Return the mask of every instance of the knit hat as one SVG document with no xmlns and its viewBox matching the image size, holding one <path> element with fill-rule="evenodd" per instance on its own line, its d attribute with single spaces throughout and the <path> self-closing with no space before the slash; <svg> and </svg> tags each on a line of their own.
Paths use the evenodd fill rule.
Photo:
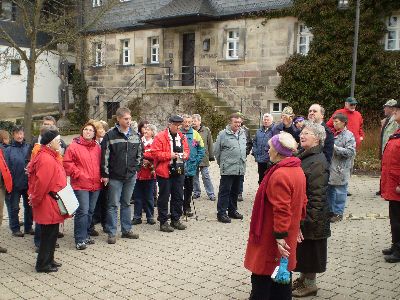
<svg viewBox="0 0 400 300">
<path fill-rule="evenodd" d="M 282 115 L 285 115 L 294 116 L 293 110 L 292 107 L 288 106 L 286 106 L 282 111 Z"/>
<path fill-rule="evenodd" d="M 53 140 L 59 136 L 59 132 L 56 130 L 47 130 L 49 131 L 45 131 L 41 136 L 40 142 L 42 145 L 46 145 L 52 142 Z"/>
<path fill-rule="evenodd" d="M 395 99 L 391 99 L 387 101 L 383 106 L 384 107 L 395 107 L 398 103 Z"/>
</svg>

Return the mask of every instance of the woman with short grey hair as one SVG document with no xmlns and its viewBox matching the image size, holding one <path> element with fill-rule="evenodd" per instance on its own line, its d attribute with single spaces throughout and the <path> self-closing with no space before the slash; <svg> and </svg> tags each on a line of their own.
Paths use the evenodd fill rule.
<svg viewBox="0 0 400 300">
<path fill-rule="evenodd" d="M 303 129 L 306 128 L 313 132 L 314 136 L 315 136 L 319 143 L 319 145 L 324 146 L 325 141 L 326 137 L 326 132 L 324 127 L 320 124 L 315 123 L 310 121 L 305 121 Z"/>
</svg>

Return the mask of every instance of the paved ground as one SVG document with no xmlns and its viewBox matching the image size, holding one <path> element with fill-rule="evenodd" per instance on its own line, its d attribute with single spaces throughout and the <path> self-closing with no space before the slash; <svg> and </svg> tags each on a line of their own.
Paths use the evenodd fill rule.
<svg viewBox="0 0 400 300">
<path fill-rule="evenodd" d="M 56 253 L 56 259 L 64 264 L 58 273 L 46 274 L 39 274 L 34 271 L 35 256 L 32 237 L 16 238 L 10 235 L 6 221 L 0 231 L 0 243 L 9 249 L 9 253 L 0 255 L 0 299 L 206 299 L 248 299 L 250 290 L 249 279 L 250 273 L 243 268 L 243 257 L 247 239 L 252 202 L 257 186 L 256 165 L 250 161 L 245 184 L 245 201 L 239 204 L 240 211 L 245 214 L 245 219 L 228 225 L 217 223 L 215 215 L 216 203 L 209 201 L 202 195 L 202 199 L 195 202 L 199 220 L 191 219 L 187 222 L 188 230 L 169 234 L 159 232 L 157 227 L 144 224 L 136 226 L 134 230 L 140 234 L 140 240 L 126 240 L 118 239 L 116 245 L 107 245 L 105 233 L 96 238 L 96 244 L 83 251 L 75 251 L 72 236 L 72 223 L 69 219 L 65 224 L 65 237 L 59 240 L 61 247 Z M 374 196 L 380 179 L 376 178 L 354 176 L 351 181 L 350 190 L 354 195 L 350 197 L 346 213 L 349 217 L 341 223 L 332 226 L 333 235 L 329 240 L 328 270 L 325 274 L 318 276 L 320 290 L 316 299 L 400 299 L 400 264 L 395 265 L 385 263 L 380 251 L 389 244 L 389 228 L 387 216 L 387 204 Z M 217 187 L 218 171 L 213 164 L 212 175 Z"/>
</svg>

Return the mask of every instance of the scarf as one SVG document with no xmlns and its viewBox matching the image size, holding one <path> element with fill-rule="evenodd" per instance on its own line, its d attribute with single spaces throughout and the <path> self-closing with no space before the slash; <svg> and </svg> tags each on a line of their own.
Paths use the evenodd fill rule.
<svg viewBox="0 0 400 300">
<path fill-rule="evenodd" d="M 265 205 L 268 200 L 266 192 L 269 180 L 274 172 L 278 169 L 282 167 L 297 167 L 301 166 L 301 162 L 299 158 L 295 157 L 289 157 L 284 159 L 277 163 L 267 170 L 263 179 L 257 191 L 253 207 L 251 220 L 250 227 L 250 232 L 249 241 L 258 244 L 261 238 L 264 219 L 264 215 Z"/>
<path fill-rule="evenodd" d="M 170 142 L 170 145 L 171 153 L 175 152 L 174 149 L 174 139 L 175 141 L 175 146 L 178 147 L 182 147 L 181 138 L 179 134 L 179 132 L 177 132 L 175 137 L 172 136 L 169 130 L 168 129 L 168 134 Z M 179 160 L 175 160 L 175 162 L 182 163 L 182 159 L 180 158 L 177 159 Z M 172 160 L 171 158 L 170 164 L 173 164 L 174 162 L 173 158 Z"/>
<path fill-rule="evenodd" d="M 147 141 L 145 138 L 146 137 L 142 137 L 142 142 L 144 147 L 145 147 L 152 144 L 153 143 L 153 139 L 151 137 L 151 139 Z"/>
</svg>

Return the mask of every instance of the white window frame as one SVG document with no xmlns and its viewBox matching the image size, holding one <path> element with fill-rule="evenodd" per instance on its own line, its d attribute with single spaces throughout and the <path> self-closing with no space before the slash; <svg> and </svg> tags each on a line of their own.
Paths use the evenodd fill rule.
<svg viewBox="0 0 400 300">
<path fill-rule="evenodd" d="M 102 6 L 103 3 L 102 2 L 104 1 L 100 0 L 92 0 L 92 6 L 94 7 L 98 7 Z"/>
<path fill-rule="evenodd" d="M 103 43 L 101 42 L 94 42 L 93 45 L 94 51 L 93 56 L 94 54 L 94 66 L 103 66 L 104 64 L 104 58 L 103 47 Z"/>
<path fill-rule="evenodd" d="M 150 63 L 153 64 L 158 64 L 159 62 L 159 37 L 157 36 L 150 38 Z"/>
<path fill-rule="evenodd" d="M 130 44 L 130 40 L 128 39 L 123 39 L 125 40 L 121 40 L 122 61 L 122 64 L 125 65 L 130 65 L 131 63 L 131 55 Z"/>
<path fill-rule="evenodd" d="M 240 40 L 239 29 L 229 29 L 231 30 L 227 30 L 226 43 L 226 59 L 229 60 L 234 60 L 239 59 L 239 52 Z"/>
<path fill-rule="evenodd" d="M 277 114 L 282 113 L 283 109 L 289 104 L 286 102 L 271 101 L 270 108 L 270 112 L 273 114 Z M 274 110 L 274 104 L 278 104 L 278 110 Z"/>
<path fill-rule="evenodd" d="M 297 42 L 297 53 L 304 55 L 307 55 L 309 51 L 310 45 L 311 40 L 312 42 L 313 36 L 309 28 L 303 23 L 299 23 L 298 27 Z"/>
<path fill-rule="evenodd" d="M 390 51 L 396 51 L 400 50 L 400 15 L 391 15 L 387 20 L 387 31 L 388 31 L 385 36 L 385 50 Z M 393 40 L 394 46 L 395 47 L 389 47 L 389 42 Z M 394 36 L 390 36 L 391 34 L 392 32 Z M 394 20 L 396 20 L 395 22 L 394 24 Z"/>
</svg>

